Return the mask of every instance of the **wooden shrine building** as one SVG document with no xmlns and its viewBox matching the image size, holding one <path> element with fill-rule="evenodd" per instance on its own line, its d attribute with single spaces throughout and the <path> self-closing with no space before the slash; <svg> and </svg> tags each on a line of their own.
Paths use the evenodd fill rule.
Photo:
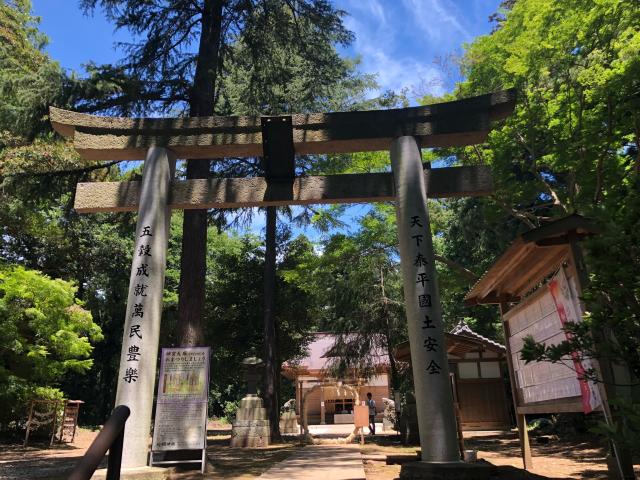
<svg viewBox="0 0 640 480">
<path fill-rule="evenodd" d="M 511 415 L 511 400 L 508 396 L 507 386 L 508 382 L 508 374 L 506 362 L 506 350 L 504 346 L 475 332 L 465 322 L 461 322 L 445 335 L 445 341 L 454 398 L 458 405 L 462 430 L 497 430 L 510 428 L 513 423 Z M 404 342 L 396 347 L 394 354 L 397 361 L 410 362 L 410 351 L 409 342 Z"/>
<path fill-rule="evenodd" d="M 307 348 L 307 355 L 293 363 L 285 363 L 282 370 L 284 376 L 292 380 L 296 386 L 296 414 L 301 415 L 300 407 L 302 399 L 306 397 L 306 407 L 309 424 L 336 424 L 353 423 L 355 399 L 351 389 L 342 389 L 333 387 L 337 383 L 351 386 L 358 390 L 360 400 L 366 398 L 366 394 L 370 392 L 377 405 L 377 412 L 376 421 L 382 421 L 384 407 L 383 398 L 392 398 L 389 373 L 389 363 L 387 355 L 379 350 L 370 352 L 374 365 L 375 375 L 368 379 L 358 378 L 357 372 L 352 372 L 341 378 L 333 378 L 330 373 L 330 365 L 336 336 L 328 333 L 316 333 Z"/>
</svg>

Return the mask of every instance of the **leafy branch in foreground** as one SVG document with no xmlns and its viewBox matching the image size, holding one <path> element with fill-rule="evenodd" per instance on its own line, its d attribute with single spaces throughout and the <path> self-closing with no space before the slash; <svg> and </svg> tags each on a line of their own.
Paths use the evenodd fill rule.
<svg viewBox="0 0 640 480">
<path fill-rule="evenodd" d="M 102 340 L 102 330 L 94 323 L 91 315 L 75 297 L 77 289 L 72 283 L 57 279 L 52 279 L 36 271 L 17 266 L 0 266 L 0 401 L 3 406 L 0 416 L 0 427 L 6 428 L 9 421 L 20 417 L 26 401 L 34 395 L 45 393 L 42 389 L 48 387 L 47 393 L 52 394 L 66 372 L 86 373 L 94 363 L 91 357 L 93 349 L 91 343 Z"/>
</svg>

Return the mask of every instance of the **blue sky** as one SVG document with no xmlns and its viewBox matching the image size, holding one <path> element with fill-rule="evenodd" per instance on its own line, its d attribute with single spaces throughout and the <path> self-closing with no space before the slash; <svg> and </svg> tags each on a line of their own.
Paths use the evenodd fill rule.
<svg viewBox="0 0 640 480">
<path fill-rule="evenodd" d="M 498 9 L 500 0 L 332 0 L 336 7 L 347 12 L 344 19 L 346 26 L 356 35 L 353 44 L 341 53 L 351 57 L 361 57 L 361 72 L 377 74 L 381 92 L 388 89 L 398 91 L 404 88 L 412 102 L 426 94 L 438 95 L 451 91 L 459 77 L 451 58 L 462 54 L 464 44 L 483 34 L 489 33 L 492 28 L 487 18 Z M 92 61 L 99 64 L 116 62 L 122 56 L 113 43 L 131 40 L 126 31 L 116 31 L 98 9 L 91 17 L 83 15 L 76 0 L 32 0 L 34 13 L 41 18 L 40 28 L 48 35 L 50 42 L 47 49 L 53 59 L 59 61 L 62 67 L 82 73 L 82 64 Z M 263 226 L 262 215 L 256 215 L 250 229 L 257 233 Z M 365 206 L 349 208 L 349 217 L 362 215 L 366 210 Z M 318 233 L 306 228 L 306 235 L 317 239 Z"/>
<path fill-rule="evenodd" d="M 479 35 L 490 33 L 491 27 L 487 18 L 498 8 L 499 0 L 335 0 L 336 7 L 349 12 L 344 24 L 357 36 L 348 53 L 362 56 L 364 71 L 378 74 L 378 80 L 382 87 L 398 90 L 404 88 L 420 96 L 426 93 L 440 94 L 451 91 L 458 76 L 450 57 L 462 54 L 463 45 Z"/>
<path fill-rule="evenodd" d="M 382 89 L 409 89 L 409 95 L 429 93 L 441 94 L 452 89 L 456 79 L 455 70 L 447 59 L 452 55 L 460 55 L 464 43 L 491 30 L 487 17 L 496 10 L 500 0 L 334 0 L 335 6 L 347 12 L 345 25 L 355 33 L 355 42 L 344 53 L 350 56 L 360 56 L 362 60 L 361 71 L 368 73 L 376 73 Z M 98 10 L 91 16 L 82 15 L 76 0 L 32 0 L 35 14 L 41 17 L 41 28 L 50 38 L 49 53 L 65 67 L 81 72 L 81 65 L 91 60 L 97 63 L 117 62 L 122 53 L 114 48 L 114 42 L 130 40 L 126 31 L 115 32 L 113 27 Z"/>
</svg>

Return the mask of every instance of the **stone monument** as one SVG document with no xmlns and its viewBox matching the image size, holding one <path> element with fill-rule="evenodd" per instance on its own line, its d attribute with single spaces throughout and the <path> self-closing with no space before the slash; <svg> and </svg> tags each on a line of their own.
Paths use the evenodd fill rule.
<svg viewBox="0 0 640 480">
<path fill-rule="evenodd" d="M 395 401 L 392 399 L 383 397 L 382 401 L 384 406 L 383 419 L 383 431 L 386 432 L 396 430 L 397 424 L 398 423 L 396 415 Z"/>
<path fill-rule="evenodd" d="M 297 421 L 297 416 L 295 410 L 295 399 L 291 399 L 284 403 L 284 411 L 281 416 L 280 421 L 280 430 L 282 434 L 289 435 L 296 435 L 300 433 L 300 429 L 299 425 Z"/>
<path fill-rule="evenodd" d="M 261 360 L 255 357 L 250 357 L 243 360 L 242 364 L 244 369 L 247 386 L 247 394 L 240 402 L 240 406 L 236 414 L 236 418 L 232 424 L 231 447 L 264 447 L 269 445 L 270 441 L 270 422 L 268 419 L 266 410 L 263 405 L 263 401 L 257 394 L 257 383 L 261 376 L 261 371 L 263 363 Z"/>
</svg>

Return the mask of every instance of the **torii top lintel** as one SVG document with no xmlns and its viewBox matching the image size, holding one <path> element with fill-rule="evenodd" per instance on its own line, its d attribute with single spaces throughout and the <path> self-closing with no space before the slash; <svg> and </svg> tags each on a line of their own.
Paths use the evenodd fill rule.
<svg viewBox="0 0 640 480">
<path fill-rule="evenodd" d="M 483 142 L 490 131 L 490 122 L 505 118 L 513 111 L 515 104 L 515 90 L 511 89 L 455 101 L 425 106 L 385 110 L 298 114 L 291 115 L 295 154 L 327 154 L 387 150 L 393 138 L 404 135 L 416 136 L 424 147 L 443 147 L 471 145 Z M 171 148 L 180 159 L 208 159 L 229 156 L 241 157 L 262 156 L 263 148 L 260 117 L 245 116 L 168 118 L 121 118 L 96 116 L 50 107 L 50 118 L 54 129 L 63 136 L 73 138 L 75 148 L 83 158 L 91 160 L 143 160 L 150 145 Z"/>
</svg>

